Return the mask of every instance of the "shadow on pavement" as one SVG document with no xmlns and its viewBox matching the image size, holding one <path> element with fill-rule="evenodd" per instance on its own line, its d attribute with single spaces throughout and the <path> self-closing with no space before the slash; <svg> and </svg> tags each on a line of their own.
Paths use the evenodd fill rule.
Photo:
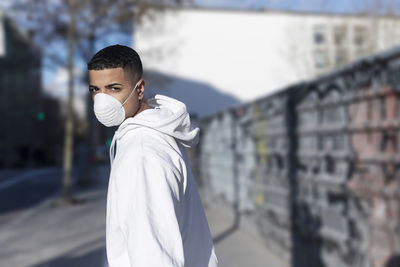
<svg viewBox="0 0 400 267">
<path fill-rule="evenodd" d="M 235 215 L 233 224 L 227 229 L 221 233 L 217 234 L 213 239 L 214 244 L 216 244 L 218 243 L 232 234 L 237 230 L 239 229 L 240 223 L 240 214 L 237 207 L 235 207 Z"/>
<path fill-rule="evenodd" d="M 106 267 L 106 257 L 104 243 L 104 238 L 100 238 L 87 243 L 80 246 L 56 258 L 51 259 L 31 266 L 32 267 Z"/>
</svg>

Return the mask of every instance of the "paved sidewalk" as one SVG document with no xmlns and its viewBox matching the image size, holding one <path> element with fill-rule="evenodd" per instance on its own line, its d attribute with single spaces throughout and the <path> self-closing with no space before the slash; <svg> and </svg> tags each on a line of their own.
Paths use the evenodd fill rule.
<svg viewBox="0 0 400 267">
<path fill-rule="evenodd" d="M 71 206 L 51 207 L 52 200 L 48 200 L 24 213 L 20 216 L 0 228 L 0 267 L 99 267 L 104 267 L 105 257 L 105 228 L 106 194 L 108 179 L 108 168 L 99 168 L 97 172 L 98 182 L 96 187 L 86 191 L 82 191 L 73 194 L 87 202 Z M 278 258 L 266 249 L 262 242 L 249 233 L 242 229 L 236 229 L 232 231 L 228 231 L 231 227 L 232 223 L 230 218 L 216 207 L 207 207 L 206 212 L 212 233 L 215 239 L 216 251 L 219 262 L 219 267 L 241 267 L 245 266 L 254 267 L 268 266 L 277 267 L 285 266 Z"/>
<path fill-rule="evenodd" d="M 227 208 L 219 205 L 215 207 L 206 206 L 205 210 L 206 214 L 214 240 L 214 243 L 217 257 L 219 261 L 219 267 L 287 267 L 287 265 L 278 257 L 266 248 L 262 240 L 246 229 L 234 227 L 233 218 L 226 212 L 222 211 L 221 208 Z"/>
</svg>

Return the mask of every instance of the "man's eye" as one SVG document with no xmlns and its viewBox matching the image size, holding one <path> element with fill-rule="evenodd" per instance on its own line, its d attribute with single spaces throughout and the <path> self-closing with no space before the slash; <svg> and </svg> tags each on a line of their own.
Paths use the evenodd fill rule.
<svg viewBox="0 0 400 267">
<path fill-rule="evenodd" d="M 89 90 L 89 92 L 93 92 L 98 90 L 98 88 L 90 87 Z"/>
<path fill-rule="evenodd" d="M 111 90 L 114 91 L 118 91 L 121 89 L 117 87 L 111 87 Z"/>
</svg>

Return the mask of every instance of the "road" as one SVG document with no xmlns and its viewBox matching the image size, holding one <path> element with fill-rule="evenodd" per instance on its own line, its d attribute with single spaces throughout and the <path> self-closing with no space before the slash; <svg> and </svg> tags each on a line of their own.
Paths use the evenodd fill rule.
<svg viewBox="0 0 400 267">
<path fill-rule="evenodd" d="M 23 211 L 32 207 L 56 193 L 61 189 L 62 175 L 61 168 L 53 167 L 49 168 L 45 168 L 20 170 L 0 170 L 0 226 L 8 221 L 12 220 L 12 219 Z"/>
</svg>

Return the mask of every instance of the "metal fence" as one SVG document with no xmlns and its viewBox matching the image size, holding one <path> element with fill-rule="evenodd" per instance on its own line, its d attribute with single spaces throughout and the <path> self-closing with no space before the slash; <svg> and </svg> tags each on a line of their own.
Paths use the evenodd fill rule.
<svg viewBox="0 0 400 267">
<path fill-rule="evenodd" d="M 236 207 L 240 214 L 252 214 L 258 229 L 271 249 L 291 262 L 293 266 L 328 266 L 377 267 L 400 266 L 400 48 L 363 59 L 336 71 L 309 82 L 294 85 L 277 93 L 207 117 L 200 120 L 201 138 L 197 150 L 198 174 L 202 182 L 203 188 Z"/>
</svg>

